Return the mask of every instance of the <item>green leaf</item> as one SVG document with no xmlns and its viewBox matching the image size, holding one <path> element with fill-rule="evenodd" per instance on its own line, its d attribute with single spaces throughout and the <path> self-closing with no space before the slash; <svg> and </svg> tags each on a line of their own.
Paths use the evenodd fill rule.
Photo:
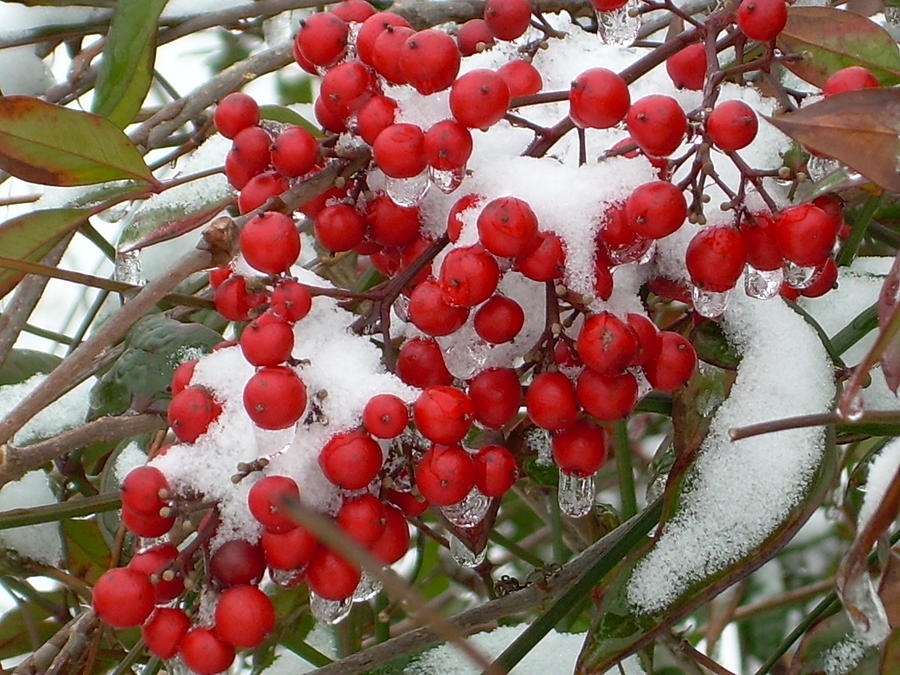
<svg viewBox="0 0 900 675">
<path fill-rule="evenodd" d="M 67 519 L 62 524 L 66 557 L 66 567 L 73 575 L 92 584 L 111 566 L 111 553 L 96 521 L 90 520 Z"/>
<path fill-rule="evenodd" d="M 152 82 L 156 50 L 157 24 L 161 11 L 168 0 L 118 0 L 98 71 L 98 76 L 92 108 L 93 112 L 107 118 L 119 127 L 124 127 L 133 121 L 144 100 Z"/>
<path fill-rule="evenodd" d="M 25 181 L 56 186 L 70 186 L 87 185 L 122 179 L 136 179 L 154 186 L 158 184 L 137 149 L 124 133 L 111 122 L 101 116 L 69 109 L 28 96 L 0 96 L 0 168 Z"/>
<path fill-rule="evenodd" d="M 61 357 L 33 350 L 23 349 L 14 349 L 9 352 L 6 359 L 0 367 L 0 386 L 20 383 L 39 373 L 49 373 L 60 363 Z"/>
<path fill-rule="evenodd" d="M 734 349 L 726 338 L 719 323 L 710 320 L 706 320 L 695 326 L 691 334 L 691 342 L 694 346 L 700 359 L 708 363 L 730 370 L 736 369 L 740 361 L 740 356 Z"/>
<path fill-rule="evenodd" d="M 302 127 L 317 137 L 321 137 L 322 133 L 319 128 L 295 111 L 287 107 L 273 104 L 269 104 L 260 106 L 260 118 L 284 123 Z"/>
<path fill-rule="evenodd" d="M 50 639 L 61 626 L 58 622 L 51 619 L 48 611 L 36 602 L 26 602 L 27 620 L 21 608 L 17 607 L 5 613 L 0 619 L 0 659 L 7 659 L 32 652 L 35 647 L 32 643 L 28 628 L 29 622 L 34 627 L 37 639 L 42 643 Z M 42 594 L 49 602 L 63 607 L 65 601 L 63 592 L 58 590 Z"/>
<path fill-rule="evenodd" d="M 782 64 L 803 79 L 821 88 L 829 76 L 842 68 L 858 65 L 868 68 L 883 86 L 892 86 L 900 83 L 900 52 L 895 41 L 886 30 L 869 19 L 853 12 L 825 7 L 790 7 L 787 24 L 777 38 L 777 45 L 786 52 L 808 54 L 808 58 L 797 61 L 787 61 Z"/>
<path fill-rule="evenodd" d="M 65 234 L 78 226 L 88 218 L 90 211 L 86 209 L 68 208 L 58 208 L 35 211 L 24 214 L 0 224 L 0 256 L 33 262 L 38 262 Z M 13 289 L 25 273 L 16 270 L 0 269 L 0 298 Z"/>
</svg>

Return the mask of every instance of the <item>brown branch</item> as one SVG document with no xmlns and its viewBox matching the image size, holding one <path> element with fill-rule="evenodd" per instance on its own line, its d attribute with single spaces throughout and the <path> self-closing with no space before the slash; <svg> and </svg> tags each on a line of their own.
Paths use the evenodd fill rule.
<svg viewBox="0 0 900 675">
<path fill-rule="evenodd" d="M 125 437 L 146 433 L 166 428 L 166 420 L 158 415 L 142 414 L 129 416 L 103 417 L 43 441 L 21 447 L 7 445 L 0 449 L 0 485 L 19 478 L 25 473 L 61 456 L 90 444 L 115 441 Z"/>
<path fill-rule="evenodd" d="M 876 423 L 893 424 L 900 422 L 900 411 L 871 411 L 864 414 L 858 419 L 851 423 L 846 423 L 842 417 L 834 412 L 814 414 L 791 417 L 740 427 L 736 427 L 729 430 L 730 440 L 737 440 L 763 434 L 792 429 L 844 423 L 851 427 L 856 424 Z"/>
</svg>

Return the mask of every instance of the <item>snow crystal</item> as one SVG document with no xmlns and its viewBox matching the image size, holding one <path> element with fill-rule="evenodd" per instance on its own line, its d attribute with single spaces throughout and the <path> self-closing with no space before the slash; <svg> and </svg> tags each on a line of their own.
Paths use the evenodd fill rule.
<svg viewBox="0 0 900 675">
<path fill-rule="evenodd" d="M 890 441 L 878 454 L 872 461 L 869 468 L 863 503 L 858 516 L 858 524 L 857 529 L 860 531 L 864 529 L 882 501 L 900 466 L 900 437 Z"/>
<path fill-rule="evenodd" d="M 62 545 L 57 522 L 51 522 L 0 530 L 0 546 L 16 551 L 20 556 L 50 565 L 56 566 L 62 558 Z M 0 491 L 0 510 L 4 511 L 14 509 L 48 505 L 56 502 L 56 498 L 50 488 L 48 476 L 43 470 L 27 472 L 20 480 L 6 483 Z"/>
<path fill-rule="evenodd" d="M 114 472 L 116 480 L 120 485 L 133 468 L 134 469 L 147 463 L 147 455 L 139 445 L 135 442 L 129 442 L 119 453 L 115 461 Z"/>
<path fill-rule="evenodd" d="M 727 434 L 730 428 L 796 415 L 826 412 L 830 407 L 835 392 L 830 362 L 815 332 L 780 300 L 757 301 L 736 292 L 723 320 L 726 333 L 743 355 L 731 394 L 716 413 L 693 474 L 683 495 L 681 510 L 668 522 L 658 543 L 636 567 L 627 589 L 629 601 L 642 611 L 657 611 L 666 607 L 694 583 L 740 560 L 774 531 L 803 496 L 824 450 L 824 430 L 820 428 L 794 429 L 732 442 Z"/>
<path fill-rule="evenodd" d="M 5 95 L 26 95 L 35 96 L 44 92 L 54 81 L 48 65 L 35 54 L 32 45 L 0 50 L 0 90 Z"/>
<path fill-rule="evenodd" d="M 34 416 L 24 427 L 17 432 L 13 440 L 14 445 L 21 446 L 49 438 L 84 422 L 89 406 L 89 395 L 93 382 L 93 378 L 82 383 Z M 23 382 L 0 387 L 0 418 L 4 417 L 41 383 L 47 376 L 43 374 L 37 374 Z"/>
<path fill-rule="evenodd" d="M 866 649 L 865 645 L 854 637 L 847 637 L 830 648 L 826 653 L 824 659 L 824 667 L 826 675 L 844 675 L 852 671 L 859 663 L 862 659 Z"/>
</svg>

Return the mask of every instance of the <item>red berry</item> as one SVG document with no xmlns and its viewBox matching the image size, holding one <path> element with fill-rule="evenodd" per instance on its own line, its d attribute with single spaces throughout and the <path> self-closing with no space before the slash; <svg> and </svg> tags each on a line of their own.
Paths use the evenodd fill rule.
<svg viewBox="0 0 900 675">
<path fill-rule="evenodd" d="M 693 43 L 666 59 L 666 69 L 670 78 L 677 89 L 702 90 L 705 79 L 706 69 L 706 62 L 705 45 L 701 43 Z"/>
<path fill-rule="evenodd" d="M 408 38 L 400 51 L 400 61 L 405 80 L 421 94 L 427 95 L 449 88 L 456 78 L 460 67 L 460 52 L 453 38 L 441 31 L 432 29 L 417 32 Z"/>
<path fill-rule="evenodd" d="M 457 248 L 447 254 L 441 264 L 439 280 L 444 298 L 449 304 L 465 307 L 471 307 L 481 303 L 493 294 L 499 281 L 499 268 L 495 259 L 479 245 Z"/>
<path fill-rule="evenodd" d="M 265 559 L 262 551 L 259 546 L 242 539 L 235 539 L 223 543 L 210 558 L 209 569 L 211 576 L 223 585 L 230 586 L 241 584 L 253 583 L 260 580 L 265 570 Z"/>
<path fill-rule="evenodd" d="M 774 218 L 764 212 L 745 216 L 738 225 L 744 240 L 747 262 L 757 270 L 769 271 L 781 268 L 783 261 L 783 257 L 778 244 Z"/>
<path fill-rule="evenodd" d="M 557 234 L 551 231 L 538 232 L 535 239 L 537 246 L 530 251 L 516 258 L 516 268 L 527 278 L 537 281 L 549 281 L 561 278 L 564 271 L 565 261 L 565 253 L 562 242 Z"/>
<path fill-rule="evenodd" d="M 387 96 L 375 95 L 365 101 L 357 113 L 357 132 L 368 145 L 373 145 L 377 137 L 383 130 L 394 123 L 397 107 L 397 102 Z"/>
<path fill-rule="evenodd" d="M 734 151 L 745 147 L 751 143 L 756 136 L 758 128 L 758 122 L 755 112 L 746 103 L 736 100 L 730 100 L 718 104 L 709 115 L 706 124 L 707 132 L 716 146 L 725 151 Z"/>
<path fill-rule="evenodd" d="M 315 552 L 306 569 L 306 578 L 311 590 L 327 600 L 340 601 L 345 599 L 352 595 L 361 578 L 360 570 L 348 560 L 326 547 L 320 546 Z"/>
<path fill-rule="evenodd" d="M 737 23 L 742 32 L 751 39 L 767 42 L 773 40 L 785 27 L 787 20 L 787 7 L 784 0 L 742 0 L 737 11 Z"/>
<path fill-rule="evenodd" d="M 329 66 L 340 60 L 346 50 L 349 28 L 346 22 L 331 12 L 320 12 L 312 15 L 302 22 L 300 29 L 295 38 L 300 52 L 310 62 L 319 66 Z"/>
<path fill-rule="evenodd" d="M 128 508 L 123 506 L 122 511 L 122 522 L 129 531 L 138 536 L 150 538 L 159 537 L 169 532 L 175 520 L 175 515 L 164 516 L 157 514 L 146 515 L 135 512 Z"/>
<path fill-rule="evenodd" d="M 115 628 L 126 628 L 142 624 L 154 609 L 155 604 L 154 591 L 148 576 L 136 570 L 123 567 L 109 569 L 99 578 L 93 589 L 92 603 L 94 611 L 104 622 Z"/>
<path fill-rule="evenodd" d="M 518 476 L 518 470 L 515 458 L 509 450 L 503 446 L 494 444 L 483 447 L 474 455 L 475 483 L 481 493 L 489 497 L 500 497 L 512 487 Z"/>
<path fill-rule="evenodd" d="M 311 309 L 312 297 L 308 288 L 304 285 L 292 280 L 284 280 L 277 284 L 271 293 L 271 311 L 275 314 L 292 323 L 303 319 Z"/>
<path fill-rule="evenodd" d="M 554 459 L 562 472 L 580 477 L 592 476 L 603 464 L 607 456 L 607 445 L 605 432 L 601 427 L 585 419 L 580 419 L 569 427 L 555 434 L 552 440 L 552 448 Z"/>
<path fill-rule="evenodd" d="M 402 492 L 392 489 L 385 490 L 385 498 L 402 511 L 404 515 L 411 517 L 415 517 L 422 514 L 429 507 L 429 502 L 423 497 L 414 495 L 412 492 Z"/>
<path fill-rule="evenodd" d="M 272 569 L 287 570 L 294 570 L 299 569 L 306 565 L 312 556 L 317 545 L 317 540 L 313 534 L 301 526 L 297 526 L 285 532 L 275 532 L 268 530 L 263 533 L 260 542 L 267 563 Z"/>
<path fill-rule="evenodd" d="M 579 404 L 591 415 L 600 420 L 616 420 L 624 418 L 633 410 L 637 400 L 637 382 L 633 375 L 627 372 L 615 375 L 607 376 L 586 368 L 579 377 L 576 386 L 576 394 Z"/>
<path fill-rule="evenodd" d="M 627 0 L 591 0 L 591 3 L 596 10 L 604 12 L 616 10 L 624 6 L 627 2 Z"/>
<path fill-rule="evenodd" d="M 358 32 L 356 42 L 357 54 L 362 61 L 369 65 L 374 65 L 373 54 L 375 41 L 388 26 L 409 27 L 409 23 L 401 16 L 392 12 L 378 12 L 365 19 Z"/>
<path fill-rule="evenodd" d="M 370 550 L 375 556 L 386 564 L 391 564 L 401 559 L 408 550 L 410 541 L 409 528 L 402 512 L 393 506 L 385 505 L 385 528 L 378 540 L 371 545 Z"/>
<path fill-rule="evenodd" d="M 375 8 L 366 0 L 342 0 L 337 4 L 332 6 L 330 10 L 331 12 L 346 22 L 352 22 L 361 23 L 376 12 Z"/>
<path fill-rule="evenodd" d="M 746 260 L 746 252 L 743 239 L 738 230 L 729 226 L 717 226 L 702 229 L 692 239 L 686 251 L 686 265 L 692 281 L 698 287 L 707 291 L 722 292 L 730 290 L 741 276 Z"/>
<path fill-rule="evenodd" d="M 681 107 L 674 98 L 663 95 L 649 95 L 635 102 L 630 108 L 627 115 L 627 124 L 629 133 L 642 150 L 649 155 L 659 157 L 668 156 L 679 147 L 687 130 L 687 119 Z"/>
<path fill-rule="evenodd" d="M 613 287 L 613 277 L 608 265 L 604 262 L 602 254 L 604 249 L 599 249 L 595 258 L 595 263 L 594 294 L 602 300 L 608 300 L 612 293 Z"/>
<path fill-rule="evenodd" d="M 198 627 L 187 632 L 182 639 L 179 650 L 185 665 L 199 675 L 215 675 L 228 669 L 234 660 L 235 652 L 231 646 L 216 635 L 213 629 Z"/>
<path fill-rule="evenodd" d="M 839 70 L 830 75 L 823 86 L 823 94 L 826 97 L 843 92 L 860 90 L 866 88 L 878 88 L 880 84 L 871 71 L 864 67 L 860 66 L 850 66 Z"/>
<path fill-rule="evenodd" d="M 656 389 L 668 392 L 676 390 L 685 384 L 693 373 L 697 360 L 696 353 L 690 342 L 680 334 L 669 331 L 661 331 L 658 338 L 659 348 L 657 352 L 643 367 L 644 372 L 651 385 Z"/>
<path fill-rule="evenodd" d="M 511 97 L 517 97 L 531 95 L 540 92 L 543 87 L 543 82 L 541 74 L 530 62 L 520 59 L 514 59 L 497 69 L 497 74 L 501 76 L 508 85 Z"/>
<path fill-rule="evenodd" d="M 316 237 L 324 248 L 338 252 L 351 250 L 363 240 L 365 233 L 365 219 L 354 207 L 348 204 L 334 204 L 323 208 L 315 219 L 314 226 Z"/>
<path fill-rule="evenodd" d="M 240 234 L 240 243 L 241 251 L 248 263 L 257 270 L 270 274 L 279 274 L 288 270 L 298 257 L 300 250 L 300 239 L 293 219 L 279 212 L 269 211 L 256 216 L 246 223 Z"/>
<path fill-rule="evenodd" d="M 833 289 L 836 285 L 838 274 L 838 270 L 834 258 L 829 257 L 820 265 L 817 268 L 813 278 L 813 282 L 808 286 L 800 290 L 801 295 L 812 298 L 819 297 Z"/>
<path fill-rule="evenodd" d="M 415 478 L 418 489 L 431 503 L 441 506 L 456 504 L 468 494 L 475 482 L 475 469 L 471 456 L 460 445 L 434 445 L 421 459 L 416 467 Z"/>
<path fill-rule="evenodd" d="M 221 407 L 206 388 L 199 385 L 195 385 L 185 389 L 173 398 L 168 408 L 168 422 L 176 436 L 183 442 L 192 443 L 200 436 L 206 432 L 209 426 L 221 414 Z"/>
<path fill-rule="evenodd" d="M 312 170 L 318 160 L 319 150 L 318 144 L 314 136 L 308 130 L 298 126 L 292 126 L 285 129 L 275 138 L 270 150 L 273 166 L 283 175 L 289 177 L 301 176 Z"/>
<path fill-rule="evenodd" d="M 658 349 L 658 336 L 659 332 L 655 325 L 647 317 L 637 314 L 629 313 L 626 318 L 627 325 L 633 330 L 638 342 L 638 348 L 630 364 L 633 366 L 639 366 L 644 364 L 655 354 Z"/>
<path fill-rule="evenodd" d="M 486 129 L 502 119 L 506 113 L 510 100 L 510 92 L 505 80 L 495 72 L 485 69 L 475 69 L 461 76 L 453 83 L 450 93 L 450 108 L 454 118 L 462 124 L 470 128 Z"/>
<path fill-rule="evenodd" d="M 424 151 L 428 165 L 439 170 L 452 170 L 464 167 L 472 153 L 473 145 L 471 134 L 468 129 L 455 120 L 447 119 L 438 122 L 431 126 L 425 134 L 424 141 Z"/>
<path fill-rule="evenodd" d="M 373 146 L 373 156 L 380 169 L 388 176 L 395 178 L 407 178 L 415 176 L 422 172 L 427 166 L 425 151 L 425 138 L 421 128 L 413 124 L 401 123 L 389 126 L 378 135 Z"/>
<path fill-rule="evenodd" d="M 488 428 L 499 429 L 511 421 L 518 411 L 522 401 L 522 391 L 517 372 L 511 368 L 490 368 L 479 373 L 469 381 L 467 392 L 473 403 L 475 419 Z"/>
<path fill-rule="evenodd" d="M 171 579 L 163 579 L 162 575 L 178 556 L 178 550 L 173 544 L 161 544 L 142 551 L 134 555 L 127 565 L 128 568 L 146 574 L 150 579 L 153 586 L 155 603 L 164 604 L 178 597 L 185 590 L 182 576 L 178 573 Z"/>
<path fill-rule="evenodd" d="M 530 25 L 531 13 L 531 6 L 528 0 L 486 0 L 484 11 L 484 19 L 494 36 L 502 40 L 514 40 L 522 35 Z"/>
<path fill-rule="evenodd" d="M 416 286 L 410 295 L 408 313 L 409 319 L 415 326 L 428 335 L 437 336 L 449 335 L 461 327 L 468 317 L 469 312 L 468 308 L 451 305 L 444 300 L 440 286 L 436 280 L 426 280 Z"/>
<path fill-rule="evenodd" d="M 568 377 L 558 372 L 550 372 L 537 375 L 533 380 L 526 393 L 525 402 L 528 415 L 535 424 L 545 429 L 552 430 L 564 429 L 574 423 L 578 412 L 574 388 Z"/>
<path fill-rule="evenodd" d="M 778 245 L 785 258 L 799 265 L 805 266 L 820 265 L 829 256 L 834 245 L 837 234 L 834 221 L 826 212 L 810 203 L 786 208 L 776 218 L 775 227 Z"/>
<path fill-rule="evenodd" d="M 161 492 L 168 493 L 170 488 L 165 475 L 155 467 L 144 465 L 132 469 L 126 476 L 121 485 L 121 497 L 123 505 L 135 512 L 146 515 L 158 515 L 160 509 L 167 505 L 167 501 L 160 497 Z"/>
<path fill-rule="evenodd" d="M 607 312 L 588 317 L 584 322 L 577 341 L 578 354 L 586 365 L 603 374 L 610 375 L 622 372 L 632 361 L 638 348 L 637 339 L 632 329 L 619 318 Z"/>
<path fill-rule="evenodd" d="M 406 427 L 409 417 L 406 403 L 397 396 L 390 394 L 379 394 L 371 398 L 364 408 L 362 418 L 363 425 L 370 434 L 378 438 L 396 438 Z"/>
<path fill-rule="evenodd" d="M 282 366 L 260 368 L 248 381 L 244 387 L 243 401 L 246 412 L 256 425 L 264 429 L 273 430 L 287 428 L 298 421 L 306 408 L 307 400 L 306 386 L 291 368 Z"/>
<path fill-rule="evenodd" d="M 384 246 L 405 246 L 415 240 L 420 231 L 420 213 L 418 208 L 398 206 L 387 196 L 379 195 L 367 203 L 365 213 L 371 239 Z"/>
<path fill-rule="evenodd" d="M 174 395 L 184 390 L 190 384 L 197 362 L 196 358 L 182 363 L 178 366 L 173 374 L 170 386 L 171 393 Z"/>
<path fill-rule="evenodd" d="M 295 480 L 287 476 L 272 475 L 261 478 L 251 488 L 248 494 L 248 506 L 251 513 L 268 531 L 277 532 L 285 532 L 297 526 L 289 514 L 283 511 L 282 506 L 285 501 L 297 501 L 300 497 L 300 490 Z"/>
<path fill-rule="evenodd" d="M 342 133 L 347 131 L 346 119 L 340 115 L 335 113 L 326 104 L 324 97 L 318 97 L 314 104 L 314 113 L 317 120 L 322 128 L 333 133 Z"/>
<path fill-rule="evenodd" d="M 492 200 L 484 207 L 478 217 L 477 224 L 480 240 L 485 249 L 500 257 L 513 257 L 526 254 L 532 250 L 537 242 L 538 220 L 528 203 L 515 197 L 503 197 Z"/>
<path fill-rule="evenodd" d="M 609 206 L 601 216 L 601 224 L 596 236 L 598 247 L 613 264 L 622 264 L 639 261 L 651 245 L 651 239 L 638 233 L 630 225 L 624 204 L 615 203 Z M 642 199 L 635 205 L 639 208 L 643 208 L 650 200 Z"/>
<path fill-rule="evenodd" d="M 376 39 L 373 46 L 372 55 L 373 67 L 389 82 L 395 84 L 406 84 L 405 70 L 402 63 L 402 54 L 406 41 L 416 33 L 412 28 L 400 26 L 388 26 Z"/>
<path fill-rule="evenodd" d="M 175 608 L 162 607 L 157 609 L 141 627 L 141 636 L 148 649 L 156 656 L 162 659 L 171 659 L 177 654 L 181 641 L 190 627 L 190 621 L 183 610 Z"/>
<path fill-rule="evenodd" d="M 455 243 L 459 238 L 462 232 L 464 225 L 462 218 L 462 214 L 471 209 L 478 207 L 483 200 L 482 196 L 475 193 L 471 193 L 459 198 L 450 209 L 447 220 L 447 232 L 449 240 Z"/>
<path fill-rule="evenodd" d="M 413 338 L 408 340 L 401 346 L 397 358 L 396 371 L 401 380 L 408 385 L 420 388 L 438 385 L 449 385 L 453 379 L 446 367 L 440 346 L 432 339 L 428 338 Z"/>
<path fill-rule="evenodd" d="M 457 45 L 461 54 L 467 56 L 477 53 L 483 49 L 489 48 L 495 44 L 494 36 L 485 20 L 476 18 L 466 21 L 459 29 L 457 36 Z"/>
<path fill-rule="evenodd" d="M 242 130 L 259 122 L 259 108 L 255 100 L 249 95 L 238 92 L 233 92 L 222 99 L 217 106 L 214 115 L 214 123 L 218 131 L 227 138 L 232 139 Z"/>
<path fill-rule="evenodd" d="M 219 598 L 215 611 L 215 631 L 218 637 L 235 648 L 253 648 L 259 645 L 274 628 L 275 622 L 275 610 L 269 597 L 255 586 L 249 585 L 237 585 L 225 591 Z"/>
<path fill-rule="evenodd" d="M 262 206 L 270 199 L 277 196 L 286 191 L 289 187 L 286 179 L 278 173 L 272 172 L 265 172 L 252 177 L 241 190 L 238 199 L 239 210 L 241 214 L 246 214 Z"/>
<path fill-rule="evenodd" d="M 471 399 L 463 392 L 453 387 L 445 386 L 434 386 L 424 390 L 412 405 L 413 419 L 420 433 L 434 443 L 449 444 L 456 443 L 465 437 L 471 426 L 474 414 L 474 409 Z"/>
<path fill-rule="evenodd" d="M 371 96 L 379 92 L 374 73 L 371 68 L 357 60 L 351 60 L 337 65 L 329 69 L 322 78 L 319 95 L 325 107 L 335 116 L 344 119 L 359 110 Z"/>
<path fill-rule="evenodd" d="M 223 281 L 216 289 L 214 300 L 216 310 L 225 318 L 232 321 L 247 321 L 250 311 L 265 299 L 259 294 L 251 294 L 246 287 L 246 281 L 243 276 L 233 275 Z"/>
<path fill-rule="evenodd" d="M 664 181 L 655 181 L 637 186 L 627 200 L 625 206 L 627 226 L 640 236 L 651 239 L 662 238 L 678 230 L 685 221 L 687 214 L 687 203 L 681 190 L 674 184 Z"/>
<path fill-rule="evenodd" d="M 239 156 L 230 150 L 226 155 L 225 164 L 225 174 L 230 185 L 238 190 L 243 189 L 246 185 L 257 173 L 242 163 Z"/>
<path fill-rule="evenodd" d="M 337 524 L 345 534 L 363 546 L 367 546 L 375 542 L 383 533 L 386 520 L 384 504 L 373 495 L 368 493 L 345 501 L 336 516 Z"/>
<path fill-rule="evenodd" d="M 375 441 L 363 432 L 358 430 L 338 433 L 329 440 L 323 448 L 318 458 L 319 464 L 325 476 L 329 481 L 345 490 L 357 490 L 365 487 L 375 478 L 382 466 L 383 458 L 381 449 Z"/>
<path fill-rule="evenodd" d="M 258 126 L 249 126 L 242 130 L 235 136 L 229 156 L 234 158 L 252 177 L 268 168 L 271 160 L 270 150 L 271 138 L 267 132 Z"/>
<path fill-rule="evenodd" d="M 476 332 L 482 339 L 495 344 L 505 343 L 513 340 L 523 327 L 525 318 L 523 309 L 518 303 L 511 299 L 500 295 L 495 295 L 486 301 L 477 311 L 474 317 L 474 327 Z"/>
<path fill-rule="evenodd" d="M 619 123 L 629 111 L 630 96 L 627 84 L 619 75 L 607 69 L 598 67 L 582 72 L 571 84 L 569 99 L 570 105 L 569 116 L 579 127 L 602 128 L 609 128 Z"/>
</svg>

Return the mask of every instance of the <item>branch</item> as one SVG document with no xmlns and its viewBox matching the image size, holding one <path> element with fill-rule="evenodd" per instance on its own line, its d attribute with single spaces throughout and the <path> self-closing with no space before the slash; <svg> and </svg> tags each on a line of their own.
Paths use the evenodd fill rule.
<svg viewBox="0 0 900 675">
<path fill-rule="evenodd" d="M 142 414 L 129 416 L 103 417 L 49 439 L 22 447 L 7 445 L 0 448 L 0 485 L 19 478 L 27 472 L 70 452 L 93 443 L 117 441 L 122 438 L 151 432 L 166 428 L 166 420 L 158 415 Z M 4 512 L 1 516 L 14 516 L 13 512 Z"/>
</svg>

